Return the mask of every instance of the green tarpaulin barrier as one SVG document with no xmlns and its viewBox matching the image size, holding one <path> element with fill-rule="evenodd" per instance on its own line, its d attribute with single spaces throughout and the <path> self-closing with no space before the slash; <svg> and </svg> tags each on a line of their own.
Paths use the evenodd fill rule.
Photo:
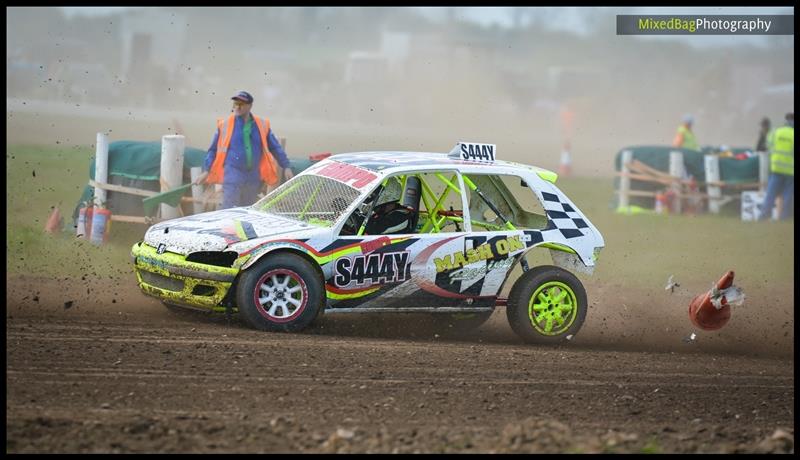
<svg viewBox="0 0 800 460">
<path fill-rule="evenodd" d="M 161 141 L 144 142 L 140 141 L 121 140 L 109 143 L 108 169 L 109 183 L 155 191 L 159 191 Z M 109 191 L 107 207 L 115 214 L 134 215 L 143 215 L 141 198 Z M 207 151 L 187 146 L 184 152 L 184 182 L 190 182 L 190 167 L 202 167 Z M 94 187 L 87 185 L 77 203 L 73 213 L 73 222 L 76 223 L 80 207 L 85 203 L 91 201 L 94 195 Z M 95 175 L 95 160 L 94 156 L 90 159 L 89 176 L 94 181 Z"/>
<path fill-rule="evenodd" d="M 159 180 L 160 174 L 161 142 L 141 142 L 124 140 L 109 143 L 109 175 L 116 175 L 139 180 Z M 202 167 L 207 151 L 186 146 L 184 153 L 183 167 L 186 172 L 193 167 Z M 94 180 L 95 172 L 94 157 L 90 166 L 90 177 Z"/>
</svg>

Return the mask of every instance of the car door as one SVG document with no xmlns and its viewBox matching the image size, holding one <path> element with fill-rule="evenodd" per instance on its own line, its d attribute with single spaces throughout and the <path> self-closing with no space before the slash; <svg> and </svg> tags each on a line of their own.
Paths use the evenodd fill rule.
<svg viewBox="0 0 800 460">
<path fill-rule="evenodd" d="M 469 224 L 464 222 L 463 213 L 467 204 L 463 182 L 457 171 L 444 169 L 435 171 L 411 171 L 388 177 L 382 185 L 383 189 L 371 209 L 395 200 L 399 201 L 410 194 L 409 177 L 419 178 L 419 218 L 413 230 L 401 233 L 381 234 L 341 235 L 337 244 L 352 248 L 351 252 L 342 255 L 334 260 L 331 274 L 326 281 L 329 305 L 333 309 L 379 309 L 390 311 L 430 310 L 464 305 L 466 300 L 475 298 L 476 289 L 448 276 L 456 267 L 451 265 L 454 257 L 460 262 L 466 251 L 473 249 L 475 241 L 467 239 Z"/>
</svg>

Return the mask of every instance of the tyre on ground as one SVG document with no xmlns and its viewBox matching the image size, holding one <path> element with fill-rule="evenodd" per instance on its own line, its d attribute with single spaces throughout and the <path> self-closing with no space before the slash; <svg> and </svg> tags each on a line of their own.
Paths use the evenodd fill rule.
<svg viewBox="0 0 800 460">
<path fill-rule="evenodd" d="M 236 303 L 241 317 L 251 327 L 266 331 L 284 331 L 293 332 L 302 330 L 311 325 L 323 309 L 325 302 L 325 291 L 321 275 L 310 262 L 298 255 L 289 253 L 269 254 L 242 273 L 236 291 Z"/>
<path fill-rule="evenodd" d="M 588 305 L 584 287 L 575 275 L 559 267 L 547 265 L 534 268 L 523 273 L 513 286 L 509 295 L 506 312 L 509 323 L 513 331 L 526 342 L 533 343 L 556 344 L 571 339 L 580 329 L 586 317 Z"/>
</svg>

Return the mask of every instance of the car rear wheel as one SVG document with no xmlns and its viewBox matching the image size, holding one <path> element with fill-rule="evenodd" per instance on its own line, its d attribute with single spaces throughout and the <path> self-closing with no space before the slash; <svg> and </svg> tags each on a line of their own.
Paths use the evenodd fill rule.
<svg viewBox="0 0 800 460">
<path fill-rule="evenodd" d="M 507 317 L 512 330 L 526 342 L 555 344 L 563 342 L 572 338 L 580 329 L 585 319 L 588 307 L 586 293 L 582 283 L 571 273 L 556 266 L 540 266 L 525 272 L 513 286 L 508 299 L 507 310 Z"/>
<path fill-rule="evenodd" d="M 307 327 L 313 322 L 324 307 L 325 293 L 321 277 L 311 264 L 300 256 L 288 253 L 281 253 L 267 256 L 252 267 L 242 273 L 236 292 L 237 305 L 241 316 L 247 324 L 257 329 L 268 331 L 298 331 Z"/>
</svg>

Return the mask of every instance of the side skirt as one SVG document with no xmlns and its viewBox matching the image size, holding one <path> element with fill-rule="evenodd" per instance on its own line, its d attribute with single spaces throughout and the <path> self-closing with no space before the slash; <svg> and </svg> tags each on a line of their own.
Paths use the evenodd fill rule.
<svg viewBox="0 0 800 460">
<path fill-rule="evenodd" d="M 432 307 L 427 308 L 423 307 L 380 307 L 368 308 L 370 307 L 360 308 L 327 308 L 323 311 L 327 314 L 340 312 L 345 313 L 368 313 L 391 312 L 418 313 L 465 313 L 488 312 L 494 311 L 492 307 L 438 307 L 440 308 Z"/>
</svg>

